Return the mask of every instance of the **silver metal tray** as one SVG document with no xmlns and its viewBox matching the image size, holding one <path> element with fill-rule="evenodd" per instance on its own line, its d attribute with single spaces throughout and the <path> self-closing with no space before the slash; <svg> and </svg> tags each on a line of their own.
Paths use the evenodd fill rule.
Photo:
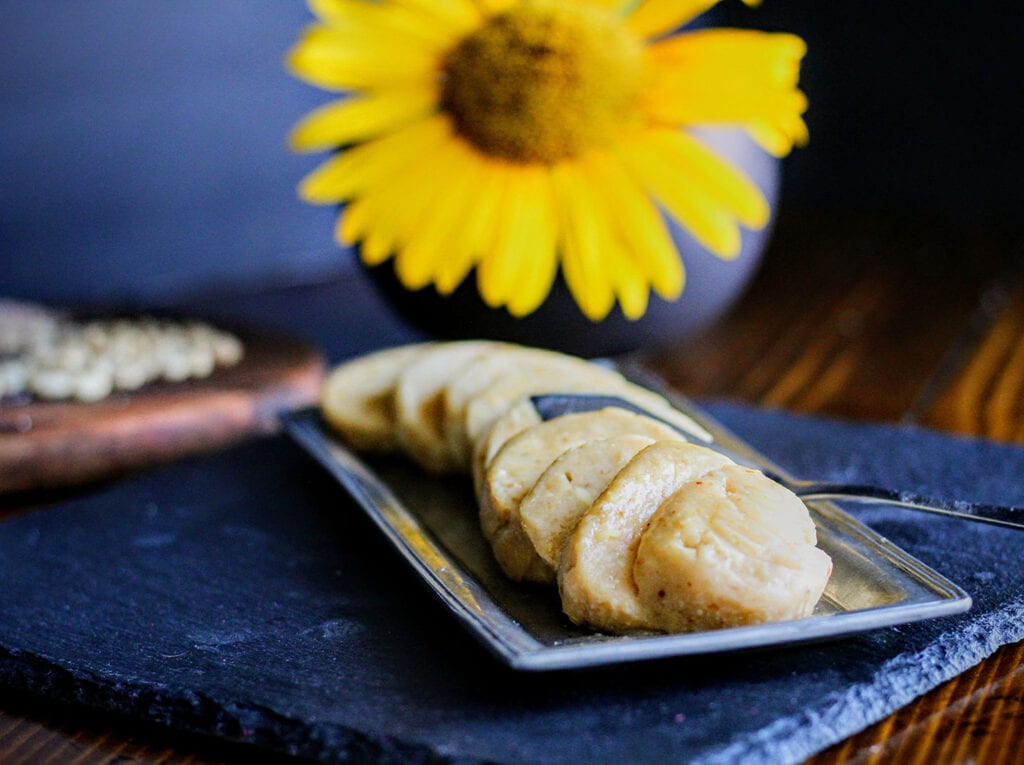
<svg viewBox="0 0 1024 765">
<path fill-rule="evenodd" d="M 536 671 L 585 667 L 665 657 L 723 652 L 830 638 L 968 610 L 971 598 L 960 588 L 829 502 L 807 502 L 817 528 L 819 546 L 833 558 L 833 575 L 813 615 L 804 619 L 698 633 L 676 634 L 605 635 L 574 626 L 562 613 L 555 588 L 511 582 L 499 569 L 479 529 L 475 499 L 467 477 L 434 478 L 403 458 L 358 458 L 323 423 L 317 410 L 305 410 L 284 415 L 284 426 L 292 437 L 331 472 L 408 562 L 458 618 L 487 648 L 513 668 Z M 671 395 L 674 404 L 706 428 L 716 444 L 781 476 L 786 474 L 687 401 Z"/>
</svg>

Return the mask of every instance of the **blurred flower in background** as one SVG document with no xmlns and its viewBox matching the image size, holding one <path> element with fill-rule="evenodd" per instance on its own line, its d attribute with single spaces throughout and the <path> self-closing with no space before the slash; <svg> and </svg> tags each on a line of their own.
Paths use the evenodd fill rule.
<svg viewBox="0 0 1024 765">
<path fill-rule="evenodd" d="M 297 151 L 339 150 L 300 183 L 300 196 L 314 204 L 344 204 L 335 235 L 343 245 L 359 244 L 362 260 L 372 267 L 394 256 L 396 276 L 408 290 L 431 286 L 448 295 L 474 271 L 482 300 L 519 317 L 533 312 L 547 296 L 559 271 L 584 315 L 597 322 L 618 302 L 627 318 L 644 315 L 650 290 L 671 301 L 682 293 L 686 272 L 662 215 L 670 215 L 712 253 L 727 259 L 740 252 L 740 226 L 761 229 L 770 217 L 766 200 L 750 179 L 709 150 L 686 129 L 699 126 L 741 127 L 765 150 L 780 157 L 807 140 L 806 99 L 797 86 L 805 44 L 794 35 L 730 29 L 678 30 L 714 5 L 718 0 L 389 0 L 309 0 L 317 19 L 291 51 L 287 63 L 299 79 L 345 95 L 308 115 L 294 128 L 290 143 Z"/>
</svg>

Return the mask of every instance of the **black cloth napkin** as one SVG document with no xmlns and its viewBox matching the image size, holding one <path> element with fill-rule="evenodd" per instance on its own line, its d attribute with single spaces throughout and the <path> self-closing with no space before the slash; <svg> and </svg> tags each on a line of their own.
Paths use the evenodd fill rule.
<svg viewBox="0 0 1024 765">
<path fill-rule="evenodd" d="M 969 591 L 975 601 L 971 612 L 812 645 L 549 674 L 520 674 L 505 668 L 467 635 L 328 476 L 292 443 L 281 436 L 141 474 L 72 502 L 11 519 L 0 527 L 0 685 L 16 690 L 330 762 L 343 760 L 568 763 L 581 762 L 796 762 L 856 732 L 992 653 L 998 646 L 1024 638 L 1024 532 L 892 509 L 850 507 L 862 520 Z M 783 466 L 804 477 L 882 483 L 936 495 L 1007 504 L 1024 503 L 1024 449 L 904 428 L 848 424 L 717 402 L 706 406 L 713 415 Z"/>
</svg>

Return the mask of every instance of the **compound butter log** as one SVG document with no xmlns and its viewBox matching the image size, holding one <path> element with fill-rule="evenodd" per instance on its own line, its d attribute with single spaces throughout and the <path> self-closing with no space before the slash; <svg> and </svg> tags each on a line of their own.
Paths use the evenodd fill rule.
<svg viewBox="0 0 1024 765">
<path fill-rule="evenodd" d="M 317 403 L 325 371 L 324 359 L 315 349 L 291 339 L 274 335 L 238 333 L 245 347 L 245 356 L 237 366 L 218 369 L 208 378 L 177 383 L 154 383 L 132 393 L 117 393 L 96 403 L 17 401 L 0 403 L 0 493 L 41 490 L 79 484 L 225 446 L 253 435 L 277 431 L 279 412 Z"/>
</svg>

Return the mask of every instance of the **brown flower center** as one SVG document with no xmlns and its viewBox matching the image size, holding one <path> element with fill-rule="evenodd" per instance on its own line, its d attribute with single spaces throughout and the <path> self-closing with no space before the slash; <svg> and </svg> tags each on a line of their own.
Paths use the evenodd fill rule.
<svg viewBox="0 0 1024 765">
<path fill-rule="evenodd" d="M 576 156 L 585 149 L 609 142 L 634 102 L 640 81 L 642 44 L 627 31 L 619 18 L 598 8 L 547 0 L 526 2 L 492 18 L 452 49 L 444 60 L 443 108 L 451 115 L 460 134 L 486 154 L 518 162 L 553 163 Z"/>
</svg>

